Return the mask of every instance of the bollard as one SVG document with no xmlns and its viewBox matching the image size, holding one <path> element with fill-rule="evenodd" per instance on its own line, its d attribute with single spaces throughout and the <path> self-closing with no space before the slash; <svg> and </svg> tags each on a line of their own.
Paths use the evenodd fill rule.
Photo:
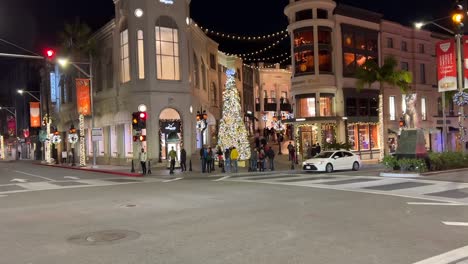
<svg viewBox="0 0 468 264">
<path fill-rule="evenodd" d="M 151 169 L 151 162 L 152 161 L 148 160 L 148 169 L 147 173 L 150 174 L 152 174 Z"/>
<path fill-rule="evenodd" d="M 134 165 L 134 161 L 132 158 L 132 162 L 131 166 L 132 164 L 131 169 L 131 173 L 134 173 L 135 172 Z"/>
<path fill-rule="evenodd" d="M 192 171 L 192 163 L 190 158 L 189 167 L 189 171 Z"/>
</svg>

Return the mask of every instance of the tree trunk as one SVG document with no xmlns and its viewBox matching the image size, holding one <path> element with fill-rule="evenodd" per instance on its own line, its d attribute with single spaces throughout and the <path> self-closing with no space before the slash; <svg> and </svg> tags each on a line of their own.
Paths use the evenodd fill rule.
<svg viewBox="0 0 468 264">
<path fill-rule="evenodd" d="M 379 161 L 382 161 L 385 155 L 386 151 L 386 147 L 387 145 L 385 140 L 387 137 L 387 132 L 384 128 L 384 108 L 384 92 L 383 83 L 380 83 L 379 104 L 378 114 L 379 122 L 379 128 L 378 128 L 380 148 L 379 159 Z"/>
</svg>

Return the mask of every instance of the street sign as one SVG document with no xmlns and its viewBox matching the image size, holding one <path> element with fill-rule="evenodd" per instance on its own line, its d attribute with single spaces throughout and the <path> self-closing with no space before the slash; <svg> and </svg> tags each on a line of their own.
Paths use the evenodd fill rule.
<svg viewBox="0 0 468 264">
<path fill-rule="evenodd" d="M 92 128 L 92 141 L 103 141 L 103 129 L 101 128 Z"/>
</svg>

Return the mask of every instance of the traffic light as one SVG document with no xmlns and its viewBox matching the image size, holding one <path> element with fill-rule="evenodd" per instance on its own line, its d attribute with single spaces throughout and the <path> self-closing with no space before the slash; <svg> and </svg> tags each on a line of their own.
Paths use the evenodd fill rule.
<svg viewBox="0 0 468 264">
<path fill-rule="evenodd" d="M 55 57 L 55 50 L 51 49 L 46 49 L 45 54 L 46 58 L 50 61 L 52 61 Z"/>
<path fill-rule="evenodd" d="M 139 137 L 139 141 L 142 142 L 146 141 L 146 135 L 140 135 Z"/>
<path fill-rule="evenodd" d="M 457 28 L 460 28 L 464 26 L 463 22 L 464 22 L 465 17 L 465 13 L 463 5 L 462 5 L 460 0 L 457 0 L 453 11 L 452 13 L 452 17 L 451 17 L 454 24 Z"/>
<path fill-rule="evenodd" d="M 133 112 L 132 115 L 132 127 L 134 130 L 138 130 L 139 118 L 139 113 L 137 112 Z"/>
<path fill-rule="evenodd" d="M 139 112 L 139 126 L 138 124 L 139 129 L 146 129 L 146 127 L 147 113 L 145 112 Z"/>
<path fill-rule="evenodd" d="M 146 135 L 141 135 L 137 136 L 133 136 L 133 141 L 135 142 L 139 141 L 142 142 L 146 141 Z"/>
</svg>

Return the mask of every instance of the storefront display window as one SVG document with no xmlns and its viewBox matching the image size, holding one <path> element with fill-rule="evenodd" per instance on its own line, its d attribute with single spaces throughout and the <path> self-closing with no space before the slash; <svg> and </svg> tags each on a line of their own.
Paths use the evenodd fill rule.
<svg viewBox="0 0 468 264">
<path fill-rule="evenodd" d="M 316 115 L 316 98 L 314 97 L 310 97 L 308 98 L 297 98 L 296 100 L 298 108 L 297 111 L 297 116 L 300 117 L 315 117 Z"/>
<path fill-rule="evenodd" d="M 380 147 L 380 143 L 378 139 L 378 125 L 372 124 L 356 124 L 348 126 L 348 141 L 352 146 L 352 151 L 364 151 L 373 149 L 377 149 Z"/>
<path fill-rule="evenodd" d="M 343 53 L 343 72 L 345 76 L 353 76 L 355 72 L 356 68 L 364 64 L 367 60 L 377 58 L 378 54 L 378 50 L 377 46 L 378 40 L 378 32 L 371 30 L 355 26 L 347 25 L 342 25 Z"/>
<path fill-rule="evenodd" d="M 314 74 L 315 72 L 313 47 L 311 50 L 302 51 L 298 52 L 295 52 L 295 71 L 296 75 L 307 74 Z"/>
<path fill-rule="evenodd" d="M 320 116 L 334 116 L 334 108 L 333 110 L 334 102 L 334 95 L 332 94 L 321 94 L 320 97 Z"/>
<path fill-rule="evenodd" d="M 310 74 L 315 74 L 314 50 L 314 46 L 313 27 L 304 27 L 306 28 L 301 28 L 294 31 L 294 47 L 295 69 L 295 75 Z"/>
<path fill-rule="evenodd" d="M 304 45 L 313 45 L 314 40 L 313 35 L 313 27 L 306 27 L 308 28 L 303 28 L 299 29 L 294 32 L 294 47 L 300 47 Z"/>
<path fill-rule="evenodd" d="M 336 142 L 336 125 L 332 124 L 324 124 L 321 126 L 322 136 L 322 144 Z"/>
</svg>

